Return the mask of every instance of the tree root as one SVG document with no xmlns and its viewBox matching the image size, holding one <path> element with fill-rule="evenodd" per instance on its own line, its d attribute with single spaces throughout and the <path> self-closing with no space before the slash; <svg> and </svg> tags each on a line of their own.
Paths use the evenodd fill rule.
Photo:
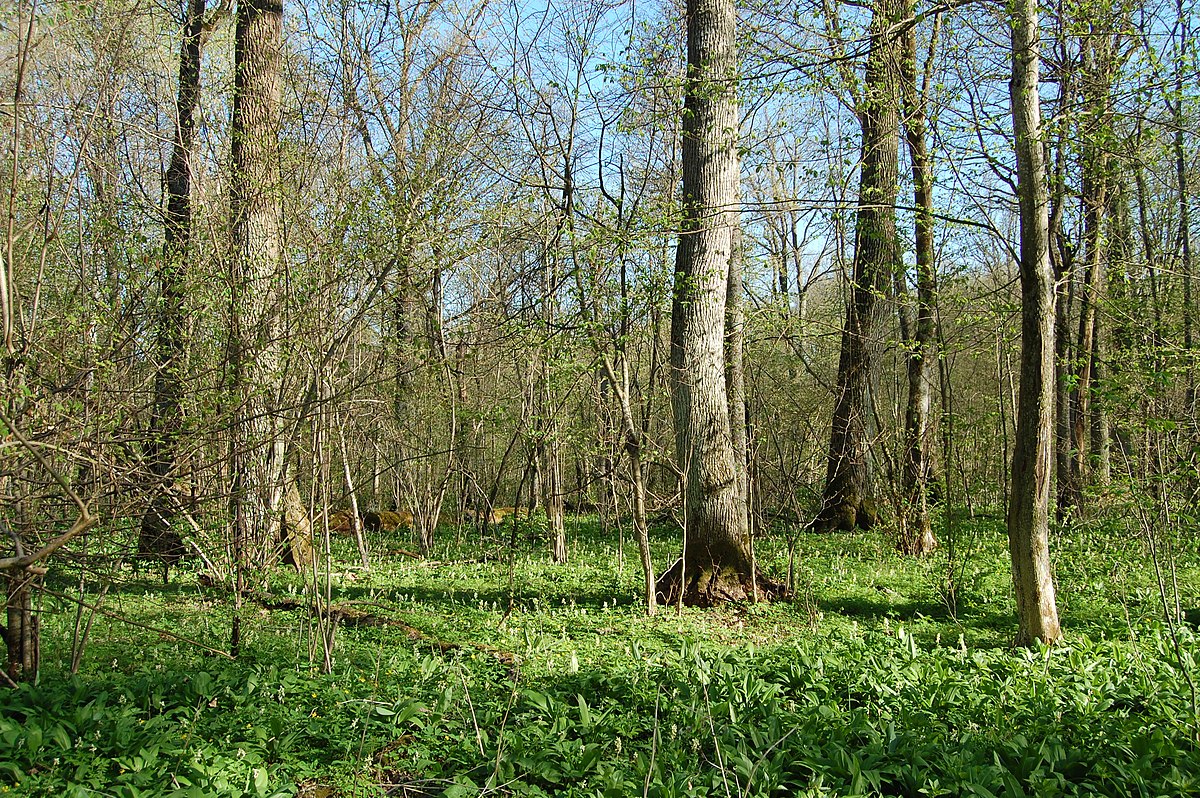
<svg viewBox="0 0 1200 798">
<path fill-rule="evenodd" d="M 771 600 L 785 596 L 785 589 L 757 568 L 753 576 L 742 573 L 732 566 L 684 567 L 683 559 L 678 559 L 658 579 L 656 585 L 657 599 L 660 605 L 670 606 L 680 601 L 680 590 L 684 606 L 709 607 L 728 602 L 742 602 L 758 600 Z"/>
</svg>

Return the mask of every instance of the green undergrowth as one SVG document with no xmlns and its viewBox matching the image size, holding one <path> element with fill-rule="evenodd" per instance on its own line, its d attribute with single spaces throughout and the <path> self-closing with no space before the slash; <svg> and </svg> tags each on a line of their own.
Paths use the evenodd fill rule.
<svg viewBox="0 0 1200 798">
<path fill-rule="evenodd" d="M 773 529 L 755 544 L 768 573 L 783 582 L 791 559 L 795 592 L 789 601 L 705 610 L 665 608 L 649 619 L 640 605 L 636 550 L 587 520 L 573 524 L 570 566 L 552 566 L 533 529 L 521 529 L 519 549 L 449 530 L 429 561 L 380 554 L 366 571 L 343 540 L 321 578 L 336 605 L 361 614 L 336 628 L 328 673 L 312 612 L 248 602 L 242 613 L 243 655 L 235 662 L 216 653 L 227 648 L 233 607 L 226 592 L 200 585 L 194 572 L 179 573 L 167 588 L 122 572 L 106 591 L 86 580 L 85 600 L 142 626 L 96 614 L 79 675 L 65 676 L 76 609 L 66 600 L 42 597 L 43 675 L 38 684 L 0 692 L 0 792 L 23 795 L 200 796 L 555 795 L 578 796 L 1080 796 L 1200 795 L 1200 765 L 1194 692 L 1196 638 L 1189 625 L 1165 626 L 1157 573 L 1139 542 L 1096 528 L 1058 536 L 1054 549 L 1066 640 L 1054 649 L 1012 650 L 1014 627 L 1003 527 L 994 519 L 957 520 L 940 554 L 918 561 L 898 557 L 882 535 L 814 536 Z M 1179 546 L 1167 574 L 1185 609 L 1197 604 L 1196 553 Z M 80 576 L 64 564 L 47 577 L 51 590 L 77 596 Z M 305 588 L 293 575 L 272 576 L 271 596 L 305 598 Z M 654 540 L 655 562 L 665 565 L 678 549 L 675 534 L 659 529 Z M 406 540 L 374 540 L 376 551 L 407 546 Z"/>
</svg>

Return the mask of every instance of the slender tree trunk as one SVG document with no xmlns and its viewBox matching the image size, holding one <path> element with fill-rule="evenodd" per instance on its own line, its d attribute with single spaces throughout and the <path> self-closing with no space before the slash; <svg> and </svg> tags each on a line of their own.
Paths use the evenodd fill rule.
<svg viewBox="0 0 1200 798">
<path fill-rule="evenodd" d="M 736 461 L 745 466 L 741 487 L 742 495 L 741 501 L 749 507 L 750 480 L 747 431 L 747 401 L 745 383 L 744 344 L 744 321 L 742 303 L 742 234 L 740 222 L 733 227 L 730 261 L 727 271 L 725 317 L 725 364 L 726 390 L 729 404 L 731 440 Z"/>
<path fill-rule="evenodd" d="M 906 141 L 910 157 L 914 188 L 917 289 L 915 327 L 907 358 L 908 396 L 905 417 L 905 450 L 898 544 L 905 553 L 920 555 L 933 551 L 937 544 L 931 525 L 928 503 L 931 440 L 930 415 L 937 338 L 936 317 L 936 274 L 934 261 L 933 170 L 926 142 L 927 102 L 933 53 L 941 20 L 940 15 L 935 19 L 922 86 L 917 85 L 916 27 L 911 25 L 903 35 L 902 76 Z"/>
<path fill-rule="evenodd" d="M 822 531 L 870 528 L 878 522 L 878 513 L 870 482 L 870 404 L 875 374 L 873 353 L 879 348 L 882 306 L 879 300 L 888 293 L 901 262 L 895 223 L 898 178 L 900 46 L 890 28 L 904 17 L 904 0 L 876 0 L 873 11 L 871 44 L 858 115 L 862 132 L 862 151 L 853 276 L 842 341 L 822 509 L 813 527 Z"/>
<path fill-rule="evenodd" d="M 173 496 L 178 445 L 182 424 L 182 402 L 185 352 L 184 329 L 184 293 L 191 252 L 191 161 L 195 124 L 195 113 L 199 100 L 202 38 L 206 0 L 188 0 L 179 60 L 179 73 L 174 142 L 166 177 L 165 241 L 157 275 L 159 294 L 156 316 L 157 331 L 154 393 L 146 450 L 146 457 L 152 479 L 150 504 L 142 517 L 139 539 L 139 554 L 163 558 L 166 568 L 181 556 L 184 548 L 182 539 L 172 528 L 178 500 Z"/>
<path fill-rule="evenodd" d="M 1077 506 L 1080 491 L 1074 479 L 1071 450 L 1071 424 L 1069 378 L 1072 361 L 1071 343 L 1073 338 L 1071 327 L 1075 265 L 1075 251 L 1063 230 L 1063 218 L 1066 202 L 1066 180 L 1068 135 L 1060 132 L 1054 140 L 1054 163 L 1051 184 L 1049 220 L 1050 254 L 1058 294 L 1055 306 L 1055 478 L 1056 496 L 1055 507 L 1057 520 L 1061 523 L 1066 521 L 1073 507 Z M 1058 82 L 1057 107 L 1067 107 L 1074 103 L 1074 70 L 1065 70 L 1063 79 Z M 1059 31 L 1058 40 L 1060 50 L 1058 58 L 1065 63 L 1070 59 L 1066 45 L 1065 33 Z"/>
<path fill-rule="evenodd" d="M 1183 0 L 1176 0 L 1177 25 L 1179 30 L 1174 69 L 1174 98 L 1171 107 L 1174 128 L 1173 149 L 1179 219 L 1177 246 L 1182 284 L 1183 304 L 1182 310 L 1184 355 L 1186 359 L 1185 380 L 1185 414 L 1195 424 L 1197 390 L 1196 385 L 1194 353 L 1194 331 L 1193 268 L 1191 242 L 1190 206 L 1193 198 L 1190 194 L 1186 145 L 1187 122 L 1184 117 L 1184 76 L 1188 66 L 1187 56 L 1190 39 L 1189 17 L 1185 10 Z"/>
<path fill-rule="evenodd" d="M 737 98 L 736 17 L 733 0 L 688 0 L 686 7 L 688 58 L 682 126 L 683 174 L 682 223 L 676 254 L 676 275 L 672 303 L 671 362 L 672 392 L 678 465 L 684 480 L 686 534 L 683 558 L 658 579 L 659 597 L 669 604 L 679 600 L 700 605 L 749 597 L 754 586 L 745 495 L 745 462 L 738 459 L 734 441 L 725 367 L 725 329 L 729 271 L 734 250 L 740 172 L 738 154 L 739 119 Z"/>
<path fill-rule="evenodd" d="M 1081 72 L 1084 115 L 1081 124 L 1081 201 L 1083 205 L 1085 276 L 1081 286 L 1077 362 L 1071 393 L 1071 425 L 1072 483 L 1079 494 L 1073 498 L 1082 503 L 1082 491 L 1093 471 L 1090 455 L 1097 449 L 1106 449 L 1107 428 L 1102 405 L 1095 401 L 1102 363 L 1102 331 L 1098 306 L 1104 295 L 1105 271 L 1110 249 L 1108 211 L 1111 205 L 1112 181 L 1109 151 L 1111 135 L 1111 86 L 1115 67 L 1111 26 L 1098 16 L 1090 20 L 1088 33 L 1081 42 Z M 1097 452 L 1096 465 L 1104 458 L 1101 452 Z"/>
<path fill-rule="evenodd" d="M 1055 300 L 1054 274 L 1049 255 L 1048 202 L 1038 87 L 1040 63 L 1037 0 L 1015 0 L 1013 5 L 1011 102 L 1017 160 L 1021 239 L 1022 335 L 1021 379 L 1011 484 L 1012 492 L 1007 522 L 1019 627 L 1016 644 L 1053 643 L 1061 637 L 1049 553 L 1049 509 L 1053 439 Z"/>
<path fill-rule="evenodd" d="M 621 434 L 625 451 L 628 457 L 633 496 L 634 525 L 645 582 L 645 599 L 648 615 L 655 615 L 657 607 L 656 583 L 649 545 L 649 541 L 646 502 L 645 473 L 642 455 L 645 435 L 642 429 L 635 423 L 630 395 L 630 381 L 628 363 L 621 349 L 619 366 L 615 367 L 610 357 L 606 356 L 602 360 L 603 369 L 615 393 L 621 417 Z M 617 346 L 624 347 L 623 341 Z"/>
<path fill-rule="evenodd" d="M 39 618 L 33 611 L 32 586 L 46 572 L 44 568 L 14 568 L 3 572 L 5 584 L 5 610 L 6 626 L 0 627 L 6 646 L 7 665 L 6 672 L 11 682 L 32 681 L 38 676 L 40 653 Z M 16 557 L 24 557 L 26 553 L 19 533 L 5 529 L 14 547 Z"/>
</svg>

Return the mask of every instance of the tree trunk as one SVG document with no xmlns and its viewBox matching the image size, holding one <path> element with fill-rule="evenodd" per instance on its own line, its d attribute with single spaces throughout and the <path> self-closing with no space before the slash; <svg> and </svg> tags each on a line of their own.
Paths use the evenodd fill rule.
<svg viewBox="0 0 1200 798">
<path fill-rule="evenodd" d="M 741 487 L 741 501 L 749 508 L 749 444 L 746 431 L 747 417 L 744 353 L 744 321 L 742 305 L 742 233 L 739 221 L 732 230 L 731 254 L 726 280 L 725 333 L 725 365 L 726 387 L 729 406 L 731 439 L 735 460 L 744 466 Z"/>
<path fill-rule="evenodd" d="M 231 226 L 234 250 L 231 262 L 231 382 L 237 404 L 231 428 L 231 460 L 233 479 L 231 498 L 239 592 L 244 589 L 247 565 L 270 565 L 280 544 L 283 498 L 295 485 L 286 487 L 285 445 L 278 404 L 281 381 L 282 352 L 279 342 L 277 303 L 279 299 L 278 281 L 283 269 L 281 225 L 282 186 L 279 151 L 282 29 L 282 2 L 278 0 L 241 0 L 238 5 L 235 38 L 234 104 L 231 121 L 232 171 L 230 183 Z M 312 563 L 294 561 L 298 570 L 305 571 Z M 302 555 L 304 548 L 287 546 L 294 555 Z"/>
<path fill-rule="evenodd" d="M 184 336 L 184 287 L 190 259 L 191 225 L 191 158 L 199 93 L 205 0 L 188 0 L 179 60 L 179 74 L 174 142 L 166 177 L 167 205 L 165 215 L 165 239 L 158 271 L 159 296 L 156 317 L 157 328 L 154 394 L 146 448 L 146 457 L 152 479 L 150 504 L 142 517 L 139 538 L 139 555 L 161 558 L 167 568 L 183 554 L 183 540 L 172 528 L 177 504 L 173 495 L 178 444 L 182 423 L 183 368 L 186 354 Z"/>
<path fill-rule="evenodd" d="M 1061 638 L 1049 552 L 1049 506 L 1051 477 L 1054 403 L 1055 286 L 1049 251 L 1048 205 L 1039 100 L 1039 46 L 1037 0 L 1017 0 L 1012 21 L 1012 75 L 1010 91 L 1017 161 L 1020 220 L 1020 275 L 1022 291 L 1022 333 L 1021 378 L 1011 484 L 1012 494 L 1007 522 L 1019 627 L 1016 644 L 1029 646 L 1036 641 L 1051 643 Z"/>
<path fill-rule="evenodd" d="M 678 465 L 684 480 L 686 541 L 682 559 L 658 579 L 659 600 L 702 605 L 751 597 L 754 587 L 745 492 L 745 462 L 737 460 L 725 371 L 725 328 L 729 270 L 734 249 L 739 179 L 736 37 L 736 17 L 733 0 L 688 0 L 686 8 L 688 59 L 682 127 L 683 219 L 676 254 L 676 272 L 672 310 L 672 393 Z"/>
<path fill-rule="evenodd" d="M 7 675 L 14 682 L 35 680 L 38 674 L 40 653 L 39 628 L 39 617 L 33 612 L 32 593 L 32 582 L 40 577 L 38 572 L 44 570 L 31 568 L 27 569 L 11 569 L 5 573 L 6 585 L 6 616 L 7 626 L 1 629 L 6 643 L 7 653 Z"/>
<path fill-rule="evenodd" d="M 1093 474 L 1091 454 L 1096 454 L 1095 464 L 1104 470 L 1107 430 L 1103 406 L 1095 400 L 1102 362 L 1102 328 L 1097 308 L 1103 297 L 1106 265 L 1111 247 L 1108 214 L 1113 189 L 1109 151 L 1111 136 L 1111 88 L 1115 67 L 1111 28 L 1113 24 L 1098 16 L 1091 20 L 1088 33 L 1081 42 L 1082 100 L 1085 112 L 1081 124 L 1081 201 L 1083 205 L 1085 276 L 1080 293 L 1080 312 L 1075 376 L 1071 397 L 1071 433 L 1072 481 L 1078 493 L 1074 498 L 1081 503 L 1083 488 Z"/>
<path fill-rule="evenodd" d="M 619 366 L 614 366 L 612 358 L 606 355 L 602 359 L 601 363 L 603 371 L 614 392 L 620 413 L 623 447 L 628 457 L 632 491 L 633 519 L 643 573 L 647 614 L 653 616 L 657 609 L 656 581 L 650 552 L 646 503 L 645 470 L 643 459 L 645 432 L 635 423 L 630 392 L 630 379 L 628 363 L 623 350 L 625 342 L 621 341 L 618 345 Z"/>
<path fill-rule="evenodd" d="M 879 348 L 881 297 L 885 296 L 901 263 L 895 223 L 895 206 L 898 192 L 899 102 L 897 81 L 900 65 L 899 42 L 890 28 L 901 20 L 904 12 L 904 0 L 876 0 L 873 11 L 871 44 L 858 114 L 862 132 L 860 187 L 856 223 L 855 256 L 851 292 L 842 339 L 825 486 L 820 514 L 813 525 L 819 531 L 866 529 L 878 523 L 878 513 L 870 482 L 870 447 L 868 422 L 874 378 L 874 350 Z"/>
<path fill-rule="evenodd" d="M 283 498 L 283 532 L 284 560 L 302 574 L 311 570 L 315 555 L 314 551 L 312 526 L 310 518 L 296 482 L 293 480 L 288 482 Z"/>
<path fill-rule="evenodd" d="M 930 476 L 930 414 L 937 334 L 935 308 L 937 282 L 934 264 L 933 170 L 926 143 L 927 103 L 933 52 L 941 19 L 939 15 L 935 20 L 922 86 L 917 86 L 915 25 L 908 28 L 903 35 L 902 80 L 906 139 L 910 156 L 914 190 L 917 288 L 915 328 L 907 357 L 908 396 L 905 417 L 905 450 L 898 541 L 900 551 L 920 556 L 930 552 L 938 545 L 932 531 L 928 503 L 928 487 Z"/>
<path fill-rule="evenodd" d="M 1188 123 L 1184 116 L 1185 80 L 1191 42 L 1189 18 L 1182 0 L 1176 0 L 1177 25 L 1179 36 L 1176 46 L 1174 70 L 1173 103 L 1169 103 L 1174 130 L 1172 143 L 1174 159 L 1179 222 L 1177 240 L 1177 248 L 1182 285 L 1182 302 L 1183 343 L 1185 362 L 1185 403 L 1184 412 L 1190 424 L 1195 425 L 1196 400 L 1197 392 L 1193 353 L 1194 337 L 1193 265 L 1192 261 L 1190 209 L 1194 197 L 1190 194 L 1189 177 L 1185 137 Z M 1193 425 L 1192 436 L 1197 438 L 1197 430 Z"/>
<path fill-rule="evenodd" d="M 1054 162 L 1051 186 L 1048 229 L 1050 254 L 1058 295 L 1055 305 L 1055 454 L 1056 518 L 1061 523 L 1066 522 L 1072 507 L 1076 506 L 1079 491 L 1074 483 L 1070 445 L 1070 407 L 1069 374 L 1072 360 L 1071 347 L 1072 338 L 1071 325 L 1075 263 L 1074 249 L 1063 231 L 1063 216 L 1066 203 L 1066 180 L 1068 135 L 1060 132 L 1054 140 Z M 1058 84 L 1057 107 L 1066 107 L 1074 102 L 1074 70 L 1066 70 Z M 1060 53 L 1059 58 L 1067 60 L 1065 53 Z"/>
</svg>

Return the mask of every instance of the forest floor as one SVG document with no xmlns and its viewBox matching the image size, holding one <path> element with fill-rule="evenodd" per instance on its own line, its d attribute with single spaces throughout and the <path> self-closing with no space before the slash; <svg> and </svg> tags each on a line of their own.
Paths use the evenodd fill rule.
<svg viewBox="0 0 1200 798">
<path fill-rule="evenodd" d="M 554 567 L 532 529 L 521 530 L 519 550 L 508 548 L 508 531 L 483 542 L 474 530 L 446 530 L 429 561 L 384 553 L 411 545 L 403 536 L 375 540 L 371 569 L 363 569 L 349 541 L 339 539 L 327 575 L 335 625 L 317 619 L 298 577 L 282 572 L 242 610 L 243 652 L 237 661 L 226 659 L 233 607 L 230 595 L 184 567 L 168 586 L 121 570 L 105 592 L 93 576 L 83 577 L 84 599 L 109 615 L 94 614 L 78 675 L 67 676 L 81 572 L 67 560 L 54 564 L 41 600 L 43 657 L 40 683 L 0 692 L 0 794 L 33 796 L 452 796 L 485 795 L 649 796 L 1070 795 L 1152 796 L 1200 794 L 1197 639 L 1191 625 L 1164 623 L 1164 607 L 1200 606 L 1200 554 L 1193 539 L 1155 564 L 1148 544 L 1123 526 L 1077 529 L 1052 540 L 1065 642 L 1053 648 L 1017 651 L 1005 533 L 996 517 L 977 517 L 941 527 L 942 549 L 925 560 L 902 559 L 880 534 L 817 536 L 777 529 L 757 540 L 757 556 L 771 575 L 786 580 L 791 542 L 795 590 L 792 600 L 705 610 L 663 608 L 651 619 L 638 602 L 641 576 L 632 540 L 620 550 L 592 517 L 569 522 L 571 565 Z M 652 547 L 659 568 L 676 556 L 678 533 L 657 529 Z M 332 633 L 332 664 L 326 673 L 323 641 Z"/>
</svg>

